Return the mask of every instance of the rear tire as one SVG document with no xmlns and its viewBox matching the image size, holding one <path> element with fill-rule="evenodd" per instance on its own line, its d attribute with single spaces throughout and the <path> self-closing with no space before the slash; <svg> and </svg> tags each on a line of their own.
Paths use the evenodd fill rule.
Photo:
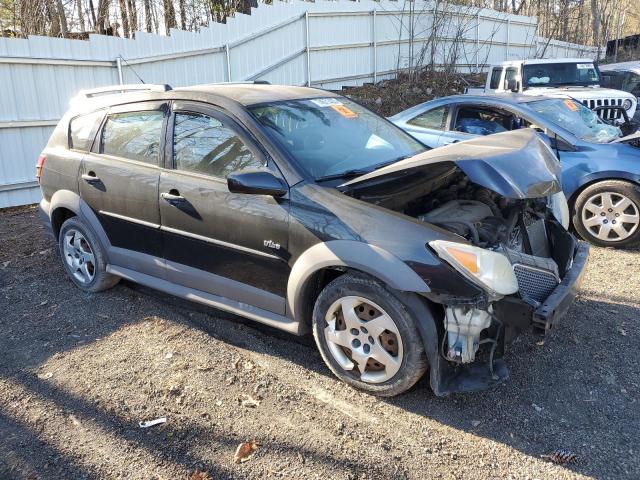
<svg viewBox="0 0 640 480">
<path fill-rule="evenodd" d="M 605 247 L 623 247 L 633 245 L 640 241 L 640 187 L 625 181 L 617 180 L 607 180 L 590 185 L 579 194 L 575 202 L 573 221 L 574 228 L 583 239 L 595 245 Z"/>
<path fill-rule="evenodd" d="M 119 282 L 120 278 L 107 272 L 104 252 L 102 247 L 95 235 L 78 217 L 71 217 L 64 222 L 60 229 L 58 241 L 62 262 L 70 278 L 79 289 L 89 292 L 98 292 L 113 287 Z"/>
<path fill-rule="evenodd" d="M 408 309 L 385 284 L 364 274 L 345 274 L 330 282 L 322 291 L 316 301 L 313 313 L 313 334 L 322 357 L 329 368 L 338 378 L 351 386 L 368 393 L 380 396 L 395 396 L 412 387 L 423 375 L 427 368 L 427 360 L 420 334 L 413 318 Z"/>
</svg>

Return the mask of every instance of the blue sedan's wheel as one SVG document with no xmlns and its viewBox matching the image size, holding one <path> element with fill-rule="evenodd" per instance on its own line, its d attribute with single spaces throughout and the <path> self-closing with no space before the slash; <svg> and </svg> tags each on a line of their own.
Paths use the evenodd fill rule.
<svg viewBox="0 0 640 480">
<path fill-rule="evenodd" d="M 639 187 L 624 181 L 612 180 L 597 183 L 586 188 L 576 199 L 574 225 L 579 234 L 586 240 L 596 245 L 603 246 L 621 247 L 637 242 L 640 238 L 640 198 Z"/>
</svg>

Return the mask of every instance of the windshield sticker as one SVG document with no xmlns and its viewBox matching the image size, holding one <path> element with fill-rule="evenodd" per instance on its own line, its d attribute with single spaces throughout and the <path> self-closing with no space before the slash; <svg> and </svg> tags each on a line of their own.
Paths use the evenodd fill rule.
<svg viewBox="0 0 640 480">
<path fill-rule="evenodd" d="M 317 99 L 311 99 L 310 101 L 316 105 L 320 107 L 325 107 L 340 106 L 344 104 L 335 98 L 319 98 Z"/>
<path fill-rule="evenodd" d="M 352 119 L 353 118 L 357 118 L 358 114 L 347 107 L 341 104 L 339 105 L 331 105 L 331 109 L 332 108 L 341 115 L 346 118 Z"/>
<path fill-rule="evenodd" d="M 574 112 L 578 110 L 578 109 L 577 105 L 571 100 L 568 99 L 564 100 L 564 102 L 565 106 L 566 105 L 568 109 Z"/>
<path fill-rule="evenodd" d="M 593 65 L 594 64 L 584 63 L 582 64 L 577 64 L 577 68 L 580 69 L 590 69 L 594 68 Z"/>
</svg>

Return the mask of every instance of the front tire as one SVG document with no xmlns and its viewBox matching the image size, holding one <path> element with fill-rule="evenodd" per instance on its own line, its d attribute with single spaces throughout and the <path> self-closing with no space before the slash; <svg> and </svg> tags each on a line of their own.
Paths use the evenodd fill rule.
<svg viewBox="0 0 640 480">
<path fill-rule="evenodd" d="M 610 247 L 622 247 L 637 244 L 640 240 L 640 196 L 639 187 L 628 182 L 617 180 L 608 180 L 592 184 L 579 194 L 575 203 L 573 222 L 575 229 L 583 239 L 597 246 Z"/>
<path fill-rule="evenodd" d="M 392 396 L 402 393 L 414 385 L 423 375 L 427 367 L 427 361 L 422 342 L 415 321 L 405 305 L 384 284 L 373 278 L 360 274 L 345 274 L 330 282 L 322 291 L 316 301 L 313 313 L 313 334 L 322 357 L 329 368 L 339 379 L 360 390 L 379 396 Z"/>
<path fill-rule="evenodd" d="M 65 221 L 61 227 L 58 240 L 59 249 L 63 264 L 70 278 L 78 288 L 88 292 L 98 292 L 112 287 L 118 283 L 119 277 L 109 274 L 106 270 L 106 261 L 102 247 L 93 232 L 77 217 L 71 217 Z"/>
</svg>

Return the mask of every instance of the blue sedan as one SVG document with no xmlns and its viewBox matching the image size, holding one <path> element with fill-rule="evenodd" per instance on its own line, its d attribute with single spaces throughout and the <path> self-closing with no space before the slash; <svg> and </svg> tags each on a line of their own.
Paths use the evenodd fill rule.
<svg viewBox="0 0 640 480">
<path fill-rule="evenodd" d="M 390 120 L 429 147 L 434 148 L 485 135 L 523 128 L 534 128 L 547 134 L 561 162 L 563 189 L 568 200 L 575 229 L 584 239 L 596 245 L 618 247 L 631 245 L 640 241 L 640 134 L 623 137 L 620 129 L 604 122 L 592 111 L 570 98 L 555 98 L 512 94 L 488 95 L 463 95 L 441 98 L 418 105 L 393 116 Z"/>
</svg>

